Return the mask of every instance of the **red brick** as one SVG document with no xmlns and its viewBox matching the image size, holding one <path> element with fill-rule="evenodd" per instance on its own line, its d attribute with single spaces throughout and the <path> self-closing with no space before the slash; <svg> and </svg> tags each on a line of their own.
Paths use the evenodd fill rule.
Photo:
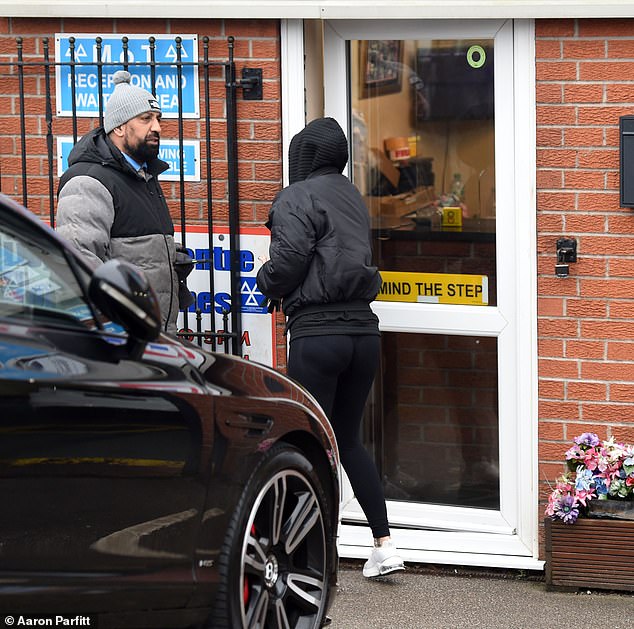
<svg viewBox="0 0 634 629">
<path fill-rule="evenodd" d="M 539 444 L 539 448 L 538 455 L 540 460 L 548 460 L 552 461 L 563 460 L 565 459 L 564 455 L 566 448 L 562 452 L 562 448 L 561 444 L 541 441 Z M 564 471 L 562 467 L 562 473 Z"/>
<path fill-rule="evenodd" d="M 537 81 L 572 81 L 577 79 L 577 64 L 573 62 L 563 61 L 536 61 L 536 75 Z"/>
<path fill-rule="evenodd" d="M 581 382 L 568 382 L 566 400 L 585 401 L 605 401 L 607 398 L 607 385 L 603 383 Z"/>
<path fill-rule="evenodd" d="M 563 315 L 564 309 L 564 303 L 562 298 L 554 298 L 542 297 L 538 299 L 538 315 L 543 316 L 559 316 Z"/>
<path fill-rule="evenodd" d="M 606 103 L 613 103 L 634 102 L 634 85 L 630 84 L 606 84 Z"/>
<path fill-rule="evenodd" d="M 577 113 L 575 105 L 551 105 L 543 104 L 536 107 L 537 123 L 545 125 L 574 125 L 577 121 Z"/>
<path fill-rule="evenodd" d="M 593 83 L 572 83 L 564 86 L 564 103 L 602 103 L 604 89 L 602 85 L 597 85 Z"/>
<path fill-rule="evenodd" d="M 282 168 L 280 164 L 271 162 L 272 163 L 255 163 L 255 177 L 256 181 L 263 180 L 276 182 L 281 190 Z"/>
<path fill-rule="evenodd" d="M 566 343 L 565 358 L 576 359 L 604 359 L 606 352 L 606 347 L 604 342 L 598 341 L 567 341 Z"/>
<path fill-rule="evenodd" d="M 535 55 L 536 59 L 560 59 L 562 56 L 562 42 L 555 40 L 543 40 L 537 39 L 535 43 Z"/>
<path fill-rule="evenodd" d="M 611 426 L 609 429 L 610 436 L 613 436 L 617 442 L 621 443 L 630 444 L 634 444 L 634 426 Z"/>
<path fill-rule="evenodd" d="M 574 39 L 576 40 L 563 41 L 563 59 L 598 59 L 606 57 L 606 43 L 602 40 L 590 40 Z"/>
<path fill-rule="evenodd" d="M 561 189 L 563 186 L 563 171 L 559 170 L 548 170 L 542 169 L 537 172 L 537 184 L 540 189 Z"/>
<path fill-rule="evenodd" d="M 566 316 L 573 317 L 578 319 L 583 318 L 603 318 L 607 317 L 608 306 L 606 300 L 596 299 L 568 299 L 566 302 Z"/>
<path fill-rule="evenodd" d="M 632 37 L 634 34 L 634 21 L 631 19 L 583 19 L 576 22 L 578 30 L 578 37 L 602 37 L 606 38 L 617 37 Z"/>
<path fill-rule="evenodd" d="M 582 279 L 580 293 L 582 297 L 593 297 L 606 298 L 614 294 L 632 294 L 627 292 L 634 287 L 634 279 L 630 280 L 610 279 L 602 280 Z"/>
<path fill-rule="evenodd" d="M 616 169 L 619 165 L 619 152 L 614 149 L 607 148 L 605 149 L 579 150 L 578 154 L 578 165 L 582 168 L 590 168 L 603 169 L 612 168 Z"/>
<path fill-rule="evenodd" d="M 604 381 L 608 382 L 612 381 L 619 382 L 634 382 L 634 363 L 630 364 L 625 364 L 622 362 L 617 362 L 611 363 L 586 361 L 581 364 L 581 370 L 580 377 L 584 379 Z"/>
<path fill-rule="evenodd" d="M 540 377 L 553 378 L 579 378 L 579 366 L 577 361 L 561 360 L 557 360 L 539 357 L 538 366 L 538 370 Z"/>
<path fill-rule="evenodd" d="M 564 341 L 559 339 L 548 339 L 542 338 L 538 340 L 538 352 L 540 356 L 552 358 L 564 358 Z"/>
<path fill-rule="evenodd" d="M 561 84 L 555 83 L 548 83 L 544 84 L 540 84 L 536 86 L 536 102 L 539 104 L 559 104 L 563 102 L 563 92 Z"/>
<path fill-rule="evenodd" d="M 549 213 L 541 212 L 537 217 L 537 221 L 538 233 L 561 233 L 563 229 L 563 216 L 559 213 Z"/>
<path fill-rule="evenodd" d="M 566 442 L 562 454 L 562 458 L 563 460 L 563 455 L 573 444 L 573 440 L 585 432 L 591 432 L 596 434 L 601 439 L 608 439 L 608 428 L 604 425 L 590 425 L 586 423 L 578 423 L 570 422 L 565 425 Z"/>
<path fill-rule="evenodd" d="M 253 58 L 260 59 L 268 59 L 275 60 L 279 59 L 280 54 L 279 43 L 277 39 L 266 40 L 254 39 L 251 42 L 251 53 Z"/>
<path fill-rule="evenodd" d="M 539 378 L 538 384 L 539 398 L 542 399 L 561 400 L 564 396 L 565 383 L 560 380 L 550 380 Z"/>
<path fill-rule="evenodd" d="M 598 193 L 593 192 L 587 193 L 580 193 L 577 197 L 577 210 L 590 212 L 597 211 L 605 212 L 606 211 L 616 210 L 621 211 L 619 204 L 619 199 L 618 190 L 613 193 Z"/>
<path fill-rule="evenodd" d="M 62 21 L 58 19 L 46 18 L 20 18 L 12 17 L 10 20 L 10 32 L 16 35 L 23 36 L 35 34 L 50 35 L 52 33 L 66 31 L 62 26 Z"/>
<path fill-rule="evenodd" d="M 628 211 L 628 215 L 622 215 L 610 216 L 608 219 L 607 233 L 614 234 L 634 235 L 634 223 L 632 215 Z M 618 242 L 617 244 L 617 250 L 618 248 Z M 617 260 L 613 261 L 617 263 Z M 612 271 L 612 264 L 611 269 Z"/>
<path fill-rule="evenodd" d="M 591 422 L 602 422 L 608 417 L 611 423 L 619 423 L 623 422 L 634 423 L 634 405 L 630 404 L 598 404 L 586 403 L 582 405 L 582 412 L 584 420 Z"/>
<path fill-rule="evenodd" d="M 225 26 L 228 35 L 238 36 L 246 39 L 256 37 L 268 37 L 275 38 L 279 37 L 279 24 L 277 20 L 242 19 L 240 20 L 227 20 Z"/>
<path fill-rule="evenodd" d="M 575 338 L 578 336 L 579 326 L 578 322 L 573 320 L 539 317 L 538 327 L 540 336 L 546 337 L 567 338 Z"/>
<path fill-rule="evenodd" d="M 576 127 L 574 128 L 566 128 L 564 131 L 564 136 L 563 141 L 565 146 L 571 147 L 604 146 L 604 131 L 602 128 L 588 127 Z"/>
<path fill-rule="evenodd" d="M 608 222 L 606 217 L 601 215 L 593 215 L 585 213 L 576 213 L 566 215 L 566 223 L 567 231 L 572 234 L 593 233 L 606 231 Z M 578 255 L 578 261 L 583 261 L 583 257 Z M 605 262 L 602 267 L 605 268 Z"/>
<path fill-rule="evenodd" d="M 634 277 L 634 258 L 614 258 L 610 258 L 610 277 Z M 634 316 L 634 309 L 632 312 Z"/>
<path fill-rule="evenodd" d="M 572 19 L 540 19 L 535 21 L 536 38 L 557 38 L 572 37 L 575 33 L 577 21 Z"/>
<path fill-rule="evenodd" d="M 566 401 L 558 400 L 550 402 L 551 401 L 540 400 L 539 407 L 539 415 L 541 419 L 550 418 L 556 419 L 557 418 L 564 417 L 570 419 L 576 419 L 579 407 L 576 401 Z"/>
<path fill-rule="evenodd" d="M 632 32 L 627 39 L 607 40 L 608 57 L 613 59 L 620 58 L 634 58 L 634 37 L 633 39 L 634 32 Z"/>
<path fill-rule="evenodd" d="M 579 79 L 583 81 L 595 81 L 599 80 L 606 81 L 626 81 L 634 79 L 634 64 L 630 61 L 613 61 L 599 62 L 589 61 L 580 63 L 579 72 Z"/>
<path fill-rule="evenodd" d="M 634 361 L 634 342 L 628 341 L 627 340 L 622 342 L 612 341 L 614 342 L 608 342 L 607 359 L 614 361 Z M 630 316 L 631 314 L 631 304 L 629 304 L 630 308 Z"/>
<path fill-rule="evenodd" d="M 582 239 L 583 245 L 583 250 L 586 254 L 617 255 L 634 255 L 634 236 L 621 236 L 615 239 L 614 235 L 607 232 L 605 236 L 600 236 L 584 235 Z"/>
<path fill-rule="evenodd" d="M 577 296 L 577 283 L 571 278 L 561 279 L 563 278 L 554 277 L 554 267 L 555 261 L 549 259 L 545 265 L 551 270 L 553 277 L 539 277 L 538 282 L 539 294 L 547 296 Z"/>
<path fill-rule="evenodd" d="M 609 314 L 612 319 L 629 319 L 632 317 L 632 313 L 634 309 L 634 304 L 631 300 L 619 302 L 614 300 L 609 302 Z"/>
<path fill-rule="evenodd" d="M 540 167 L 563 168 L 571 168 L 576 165 L 577 151 L 573 150 L 559 149 L 538 149 L 537 154 L 537 166 Z"/>
<path fill-rule="evenodd" d="M 539 127 L 536 132 L 537 146 L 542 147 L 562 147 L 564 130 L 563 128 Z"/>
<path fill-rule="evenodd" d="M 613 402 L 620 402 L 631 403 L 634 399 L 634 383 L 630 384 L 622 383 L 611 383 L 609 386 L 609 400 Z"/>
<path fill-rule="evenodd" d="M 625 106 L 608 105 L 604 106 L 588 106 L 579 107 L 577 121 L 578 125 L 599 125 L 608 126 L 614 123 L 619 117 L 630 113 L 630 109 Z"/>
<path fill-rule="evenodd" d="M 604 172 L 596 171 L 574 170 L 564 172 L 564 187 L 568 189 L 603 189 L 605 186 L 605 176 Z"/>
</svg>

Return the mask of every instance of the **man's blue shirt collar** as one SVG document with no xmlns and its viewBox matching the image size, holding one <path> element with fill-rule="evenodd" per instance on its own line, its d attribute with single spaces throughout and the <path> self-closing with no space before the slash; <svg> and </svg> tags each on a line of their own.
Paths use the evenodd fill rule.
<svg viewBox="0 0 634 629">
<path fill-rule="evenodd" d="M 122 152 L 122 153 L 124 157 L 130 165 L 134 168 L 135 172 L 137 172 L 143 167 L 147 168 L 147 163 L 140 164 L 135 160 L 131 157 L 125 153 Z"/>
</svg>

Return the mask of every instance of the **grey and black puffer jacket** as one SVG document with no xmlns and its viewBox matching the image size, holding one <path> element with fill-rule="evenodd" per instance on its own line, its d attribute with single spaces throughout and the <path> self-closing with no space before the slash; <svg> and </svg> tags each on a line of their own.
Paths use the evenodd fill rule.
<svg viewBox="0 0 634 629">
<path fill-rule="evenodd" d="M 368 327 L 378 334 L 376 319 L 369 306 L 378 293 L 381 283 L 380 273 L 372 263 L 369 214 L 359 191 L 342 173 L 348 159 L 348 144 L 342 129 L 333 118 L 321 118 L 310 123 L 292 139 L 289 150 L 289 185 L 276 196 L 270 210 L 267 225 L 271 231 L 270 258 L 259 270 L 257 280 L 260 291 L 271 300 L 281 301 L 283 311 L 289 318 L 287 326 L 291 331 L 291 339 L 302 335 L 367 333 Z"/>
<path fill-rule="evenodd" d="M 100 127 L 84 135 L 72 149 L 69 156 L 69 167 L 61 177 L 58 191 L 57 230 L 87 257 L 98 263 L 117 257 L 123 258 L 142 269 L 156 292 L 160 303 L 164 330 L 175 333 L 178 310 L 178 279 L 174 269 L 175 253 L 174 228 L 167 204 L 157 178 L 169 166 L 160 159 L 151 160 L 147 166 L 148 177 L 137 173 Z"/>
</svg>

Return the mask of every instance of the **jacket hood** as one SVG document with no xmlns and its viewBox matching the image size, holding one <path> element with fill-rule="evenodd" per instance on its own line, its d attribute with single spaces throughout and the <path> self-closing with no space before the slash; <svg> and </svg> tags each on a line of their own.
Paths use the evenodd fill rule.
<svg viewBox="0 0 634 629">
<path fill-rule="evenodd" d="M 337 121 L 332 118 L 321 118 L 312 121 L 301 131 L 292 138 L 289 149 L 289 184 L 304 180 L 317 171 L 326 169 L 341 173 L 348 160 L 348 144 L 344 133 Z"/>
<path fill-rule="evenodd" d="M 105 133 L 103 128 L 99 127 L 90 131 L 80 138 L 70 152 L 68 159 L 68 163 L 69 167 L 76 163 L 82 162 L 97 163 L 121 170 L 127 172 L 134 173 L 120 151 L 111 141 Z M 148 162 L 147 171 L 153 175 L 156 176 L 169 168 L 169 164 L 157 158 Z"/>
</svg>

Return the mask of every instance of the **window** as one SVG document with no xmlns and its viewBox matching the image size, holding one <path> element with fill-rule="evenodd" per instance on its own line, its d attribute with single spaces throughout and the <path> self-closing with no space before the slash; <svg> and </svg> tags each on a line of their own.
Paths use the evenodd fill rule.
<svg viewBox="0 0 634 629">
<path fill-rule="evenodd" d="M 5 224 L 0 227 L 0 317 L 18 318 L 23 322 L 25 320 L 76 326 L 77 324 L 90 328 L 94 328 L 94 319 L 92 311 L 85 299 L 83 291 L 63 251 L 57 248 L 54 243 L 33 232 L 21 233 Z M 85 275 L 82 279 L 86 285 L 89 277 L 77 267 L 77 273 Z"/>
</svg>

